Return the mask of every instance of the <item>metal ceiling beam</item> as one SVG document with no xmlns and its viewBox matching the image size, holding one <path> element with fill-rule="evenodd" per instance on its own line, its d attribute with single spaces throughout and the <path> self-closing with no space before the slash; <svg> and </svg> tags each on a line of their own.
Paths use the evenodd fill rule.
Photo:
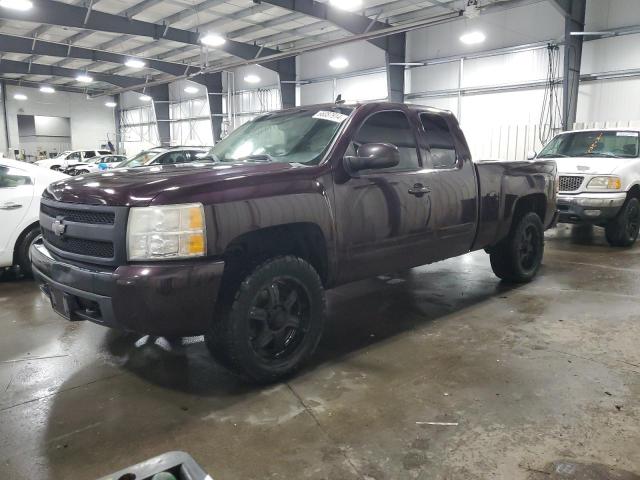
<svg viewBox="0 0 640 480">
<path fill-rule="evenodd" d="M 72 69 L 50 65 L 46 65 L 33 63 L 26 63 L 3 59 L 0 62 L 0 73 L 5 73 L 29 75 L 39 75 L 75 78 L 82 74 L 88 74 L 95 80 L 111 84 L 118 87 L 127 88 L 136 86 L 144 83 L 144 79 L 124 76 L 119 76 L 95 72 L 87 71 L 80 69 Z"/>
<path fill-rule="evenodd" d="M 0 34 L 0 51 L 14 53 L 30 54 L 43 56 L 62 57 L 107 62 L 123 65 L 131 56 L 125 55 L 58 43 L 3 34 Z M 148 65 L 146 67 L 176 76 L 195 73 L 200 69 L 193 67 L 178 63 L 175 63 L 152 59 L 141 59 Z"/>
<path fill-rule="evenodd" d="M 35 4 L 33 9 L 26 11 L 0 9 L 0 17 L 13 20 L 41 23 L 66 27 L 146 37 L 158 40 L 163 39 L 185 44 L 200 46 L 201 33 L 179 29 L 164 25 L 130 19 L 126 17 L 93 10 L 86 23 L 85 21 L 88 9 L 54 0 L 38 0 Z M 239 42 L 229 39 L 219 49 L 239 58 L 246 60 L 254 59 L 263 56 L 278 54 L 276 50 Z"/>
<path fill-rule="evenodd" d="M 64 91 L 74 93 L 86 93 L 87 88 L 83 88 L 70 86 L 66 85 L 52 85 L 48 83 L 44 82 L 37 82 L 19 79 L 3 77 L 0 77 L 1 80 L 10 85 L 18 86 L 22 86 L 30 88 L 38 88 L 44 85 L 49 85 L 53 86 L 58 91 Z M 92 93 L 107 93 L 107 91 L 103 89 L 95 89 L 87 87 L 92 90 Z"/>
</svg>

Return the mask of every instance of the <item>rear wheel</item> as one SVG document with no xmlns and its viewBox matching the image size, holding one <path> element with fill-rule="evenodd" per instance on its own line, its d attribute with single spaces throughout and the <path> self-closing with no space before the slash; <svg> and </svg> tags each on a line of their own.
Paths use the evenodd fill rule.
<svg viewBox="0 0 640 480">
<path fill-rule="evenodd" d="M 268 260 L 253 270 L 241 283 L 233 299 L 215 319 L 206 338 L 207 346 L 216 360 L 232 371 L 260 384 L 274 382 L 295 372 L 315 351 L 323 330 L 325 317 L 325 297 L 322 283 L 315 269 L 307 262 L 297 257 L 285 256 Z"/>
<path fill-rule="evenodd" d="M 32 277 L 32 266 L 29 252 L 32 245 L 42 240 L 42 236 L 39 226 L 31 229 L 22 237 L 17 246 L 17 263 L 22 274 L 27 277 Z"/>
<path fill-rule="evenodd" d="M 507 237 L 492 249 L 490 253 L 490 260 L 493 272 L 504 281 L 516 283 L 525 283 L 531 281 L 537 273 L 541 265 L 544 251 L 544 230 L 542 222 L 537 214 L 531 212 L 524 215 L 518 222 Z"/>
<path fill-rule="evenodd" d="M 640 231 L 640 202 L 637 198 L 633 197 L 628 199 L 615 219 L 605 226 L 605 233 L 608 243 L 612 246 L 623 247 L 627 247 L 634 244 Z"/>
</svg>

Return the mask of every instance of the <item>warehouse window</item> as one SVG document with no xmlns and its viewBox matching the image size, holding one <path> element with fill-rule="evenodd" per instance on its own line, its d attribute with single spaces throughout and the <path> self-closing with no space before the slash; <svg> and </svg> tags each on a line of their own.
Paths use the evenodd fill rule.
<svg viewBox="0 0 640 480">
<path fill-rule="evenodd" d="M 454 140 L 449 128 L 444 118 L 438 115 L 424 113 L 420 115 L 423 127 L 426 133 L 427 142 L 430 148 L 431 159 L 432 167 L 436 169 L 451 169 L 457 167 L 457 157 Z"/>
<path fill-rule="evenodd" d="M 362 145 L 370 143 L 385 143 L 394 145 L 398 148 L 400 155 L 400 161 L 397 166 L 386 170 L 400 171 L 407 170 L 415 170 L 419 168 L 419 164 L 416 141 L 414 133 L 405 114 L 399 111 L 388 111 L 375 114 L 368 118 L 360 128 L 353 141 L 356 152 L 358 148 Z"/>
</svg>

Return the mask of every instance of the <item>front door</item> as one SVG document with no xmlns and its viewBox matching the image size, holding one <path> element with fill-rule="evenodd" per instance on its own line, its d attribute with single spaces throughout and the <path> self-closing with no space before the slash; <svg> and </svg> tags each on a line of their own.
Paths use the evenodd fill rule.
<svg viewBox="0 0 640 480">
<path fill-rule="evenodd" d="M 31 176 L 25 171 L 21 169 L 0 164 L 0 218 L 2 225 L 0 229 L 0 265 L 5 266 L 12 264 L 14 248 L 15 246 L 11 240 L 14 239 L 17 233 L 16 231 L 23 221 L 30 207 L 34 194 L 34 186 Z"/>
<path fill-rule="evenodd" d="M 433 233 L 431 227 L 431 202 L 417 146 L 415 129 L 404 111 L 393 110 L 375 113 L 367 118 L 353 136 L 346 155 L 356 155 L 359 147 L 368 143 L 386 143 L 394 145 L 399 149 L 401 160 L 397 166 L 385 169 L 364 171 L 342 182 L 336 182 L 334 188 L 337 222 L 341 281 L 349 281 L 419 265 L 421 261 L 423 245 Z"/>
</svg>

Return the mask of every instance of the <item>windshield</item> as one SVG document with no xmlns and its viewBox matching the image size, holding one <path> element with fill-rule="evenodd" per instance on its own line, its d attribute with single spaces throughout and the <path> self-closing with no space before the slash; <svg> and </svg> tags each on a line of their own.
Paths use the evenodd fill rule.
<svg viewBox="0 0 640 480">
<path fill-rule="evenodd" d="M 264 115 L 244 125 L 213 147 L 209 154 L 216 162 L 267 162 L 317 164 L 339 128 L 352 112 L 353 108 L 338 106 L 326 107 L 275 113 Z"/>
<path fill-rule="evenodd" d="M 134 167 L 141 166 L 145 165 L 159 154 L 164 152 L 164 150 L 150 150 L 141 152 L 135 156 L 118 164 L 118 168 L 129 167 Z"/>
<path fill-rule="evenodd" d="M 587 157 L 610 158 L 634 158 L 639 156 L 639 133 L 631 131 L 589 131 L 587 132 L 576 132 L 557 135 L 541 152 L 537 158 L 564 157 Z"/>
</svg>

